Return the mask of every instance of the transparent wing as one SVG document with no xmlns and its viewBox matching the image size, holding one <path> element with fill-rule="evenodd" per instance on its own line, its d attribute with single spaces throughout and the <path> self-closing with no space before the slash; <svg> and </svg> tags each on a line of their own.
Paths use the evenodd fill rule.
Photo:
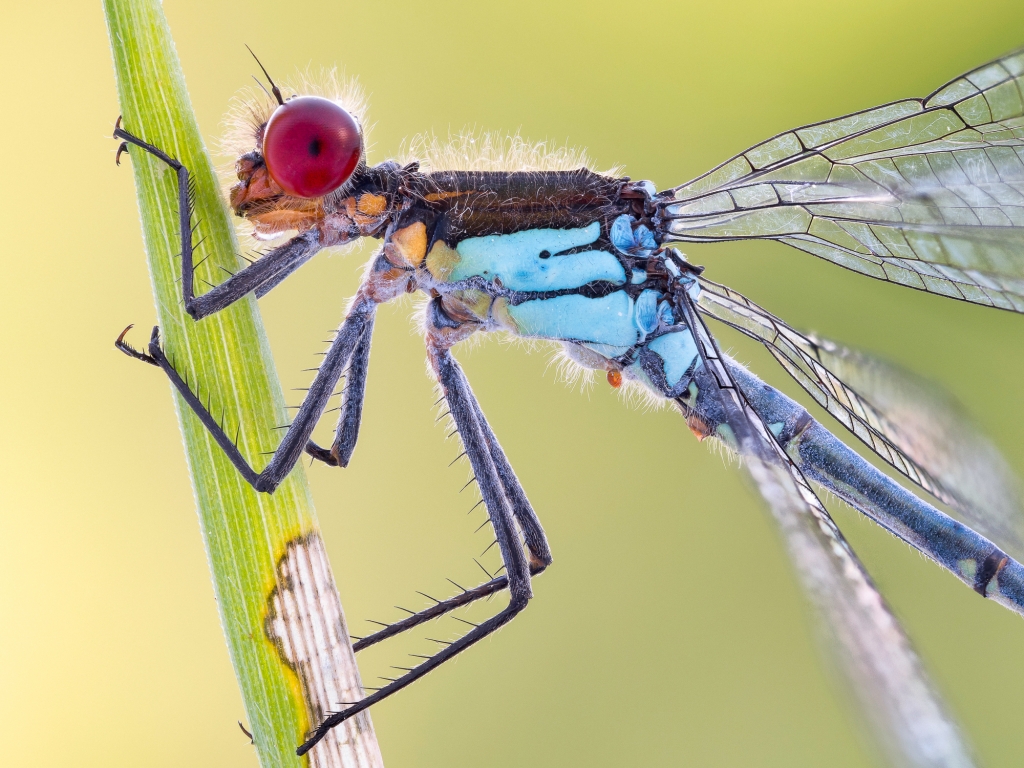
<svg viewBox="0 0 1024 768">
<path fill-rule="evenodd" d="M 737 292 L 702 278 L 698 309 L 764 344 L 777 361 L 820 405 L 894 469 L 957 511 L 965 522 L 1017 554 L 1024 550 L 1020 483 L 996 448 L 975 428 L 953 399 L 898 367 L 799 332 Z"/>
<path fill-rule="evenodd" d="M 925 99 L 910 99 L 784 133 L 756 146 L 694 181 L 663 193 L 661 234 L 664 240 L 703 242 L 756 238 L 780 240 L 829 261 L 879 279 L 975 303 L 1024 313 L 1024 51 L 1018 51 L 958 78 Z"/>
<path fill-rule="evenodd" d="M 947 393 L 898 366 L 826 340 L 811 338 L 817 342 L 822 363 L 876 407 L 895 428 L 894 441 L 960 499 L 964 503 L 951 505 L 966 523 L 1016 556 L 1024 553 L 1022 514 L 1024 509 L 1020 481 L 997 448 L 975 426 L 960 404 Z"/>
<path fill-rule="evenodd" d="M 947 715 L 905 633 L 815 493 L 734 384 L 707 329 L 694 311 L 687 319 L 696 335 L 703 360 L 720 384 L 728 418 L 746 465 L 777 521 L 799 578 L 821 617 L 823 626 L 877 739 L 895 765 L 953 768 L 973 765 L 970 754 L 951 718 Z"/>
<path fill-rule="evenodd" d="M 971 766 L 970 754 L 951 718 L 947 715 L 906 635 L 820 502 L 807 496 L 810 490 L 791 466 L 749 460 L 746 464 L 780 528 L 791 559 L 803 585 L 822 617 L 827 639 L 834 649 L 876 737 L 895 764 L 917 766 Z"/>
</svg>

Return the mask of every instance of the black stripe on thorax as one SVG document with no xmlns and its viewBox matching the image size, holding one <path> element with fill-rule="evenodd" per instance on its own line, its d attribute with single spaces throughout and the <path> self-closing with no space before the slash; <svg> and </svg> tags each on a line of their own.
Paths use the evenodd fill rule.
<svg viewBox="0 0 1024 768">
<path fill-rule="evenodd" d="M 609 281 L 602 280 L 591 282 L 579 287 L 546 291 L 522 291 L 508 290 L 502 294 L 508 296 L 509 304 L 514 306 L 528 301 L 543 300 L 569 295 L 580 295 L 586 298 L 596 299 L 605 297 L 617 292 L 624 292 L 635 300 L 643 290 L 658 287 L 651 284 L 633 284 L 628 282 L 624 284 L 619 284 Z"/>
</svg>

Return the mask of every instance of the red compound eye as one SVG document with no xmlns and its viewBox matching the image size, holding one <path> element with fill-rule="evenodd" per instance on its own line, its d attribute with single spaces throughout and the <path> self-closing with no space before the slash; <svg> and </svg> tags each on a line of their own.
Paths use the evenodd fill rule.
<svg viewBox="0 0 1024 768">
<path fill-rule="evenodd" d="M 275 110 L 266 126 L 263 141 L 263 152 L 269 173 L 276 183 L 290 195 L 307 198 L 320 197 L 333 191 L 349 179 L 359 162 L 361 146 L 361 139 L 356 122 L 348 112 L 330 100 L 314 96 L 304 96 L 291 99 Z"/>
</svg>

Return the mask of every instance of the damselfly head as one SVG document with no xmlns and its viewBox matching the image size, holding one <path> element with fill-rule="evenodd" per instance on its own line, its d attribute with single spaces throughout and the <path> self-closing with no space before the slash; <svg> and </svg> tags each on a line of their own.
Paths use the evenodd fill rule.
<svg viewBox="0 0 1024 768">
<path fill-rule="evenodd" d="M 299 96 L 279 105 L 266 125 L 263 134 L 263 155 L 270 177 L 289 195 L 304 198 L 322 197 L 336 190 L 349 180 L 359 164 L 362 153 L 362 141 L 358 125 L 349 113 L 333 101 L 317 96 Z"/>
<path fill-rule="evenodd" d="M 313 75 L 301 75 L 294 86 L 283 85 L 284 93 L 302 94 L 284 97 L 275 85 L 272 96 L 265 90 L 242 93 L 227 116 L 228 133 L 223 149 L 235 157 L 234 176 L 238 179 L 229 190 L 230 203 L 235 213 L 251 222 L 258 239 L 272 238 L 288 231 L 302 231 L 321 224 L 325 216 L 343 206 L 347 191 L 365 168 L 365 102 L 357 85 L 351 81 L 340 81 L 334 71 L 326 71 Z"/>
</svg>

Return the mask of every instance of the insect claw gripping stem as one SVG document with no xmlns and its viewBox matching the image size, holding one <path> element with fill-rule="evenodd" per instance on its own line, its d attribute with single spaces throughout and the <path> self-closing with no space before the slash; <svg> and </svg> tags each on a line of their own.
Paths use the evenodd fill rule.
<svg viewBox="0 0 1024 768">
<path fill-rule="evenodd" d="M 186 403 L 200 420 L 245 480 L 258 491 L 273 492 L 291 471 L 304 451 L 329 463 L 336 461 L 331 453 L 310 442 L 310 436 L 354 349 L 372 321 L 376 306 L 371 300 L 357 301 L 346 318 L 341 329 L 297 414 L 276 449 L 267 453 L 274 456 L 261 472 L 254 470 L 209 410 L 210 392 L 205 405 L 159 348 L 159 328 L 154 328 L 147 355 L 138 352 L 130 347 L 123 338 L 128 329 L 116 341 L 117 348 L 132 357 L 158 366 L 163 370 Z"/>
<path fill-rule="evenodd" d="M 119 145 L 115 157 L 115 165 L 120 166 L 120 160 L 122 153 L 128 153 L 128 141 L 122 141 Z M 118 115 L 115 123 L 114 138 L 118 138 L 118 132 L 120 129 L 123 115 Z"/>
<path fill-rule="evenodd" d="M 193 254 L 202 241 L 193 244 L 193 230 L 200 222 L 192 223 L 195 182 L 184 165 L 155 146 L 137 137 L 123 128 L 120 117 L 115 125 L 114 138 L 121 139 L 124 145 L 134 145 L 162 161 L 176 172 L 178 184 L 179 225 L 181 244 L 182 297 L 187 313 L 197 320 L 219 311 L 252 292 L 261 297 L 322 248 L 316 233 L 302 233 L 266 254 L 263 258 L 241 269 L 220 285 L 214 286 L 206 281 L 212 290 L 199 297 L 194 295 L 194 281 L 197 264 L 193 264 Z M 120 147 L 116 159 L 120 160 Z"/>
<path fill-rule="evenodd" d="M 114 345 L 116 349 L 133 358 L 150 364 L 159 367 L 159 363 L 151 356 L 139 351 L 134 348 L 124 340 L 125 335 L 135 326 L 130 323 L 121 333 L 117 338 Z"/>
<path fill-rule="evenodd" d="M 241 730 L 245 736 L 249 738 L 250 743 L 254 743 L 253 734 L 245 728 L 241 721 L 238 721 L 238 725 Z"/>
</svg>

